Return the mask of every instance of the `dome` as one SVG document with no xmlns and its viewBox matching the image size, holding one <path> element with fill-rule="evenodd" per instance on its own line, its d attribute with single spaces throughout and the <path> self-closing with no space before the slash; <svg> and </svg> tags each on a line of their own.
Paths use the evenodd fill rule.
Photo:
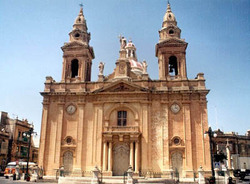
<svg viewBox="0 0 250 184">
<path fill-rule="evenodd" d="M 142 74 L 143 68 L 142 64 L 141 63 L 141 62 L 136 61 L 132 59 L 129 59 L 130 64 L 131 68 L 131 72 L 132 71 L 137 74 Z"/>
<path fill-rule="evenodd" d="M 130 39 L 125 48 L 131 48 L 131 47 L 135 48 L 135 46 L 131 40 Z"/>
</svg>

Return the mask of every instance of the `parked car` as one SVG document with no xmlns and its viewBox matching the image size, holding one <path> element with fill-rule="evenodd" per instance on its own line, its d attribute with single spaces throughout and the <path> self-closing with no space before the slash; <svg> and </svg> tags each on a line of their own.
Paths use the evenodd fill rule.
<svg viewBox="0 0 250 184">
<path fill-rule="evenodd" d="M 24 173 L 26 173 L 27 163 L 28 162 L 10 162 L 6 165 L 8 166 L 5 168 L 4 174 L 5 178 L 13 177 L 14 173 L 15 175 L 17 164 L 19 167 L 19 172 L 21 176 Z M 33 162 L 29 162 L 29 170 L 31 170 L 31 168 L 36 167 L 38 166 Z"/>
</svg>

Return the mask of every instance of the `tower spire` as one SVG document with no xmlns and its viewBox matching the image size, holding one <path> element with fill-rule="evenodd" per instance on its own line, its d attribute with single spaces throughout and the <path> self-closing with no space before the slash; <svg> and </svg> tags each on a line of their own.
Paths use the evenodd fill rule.
<svg viewBox="0 0 250 184">
<path fill-rule="evenodd" d="M 94 53 L 93 49 L 89 44 L 90 38 L 90 34 L 88 31 L 85 18 L 83 14 L 83 6 L 84 5 L 80 4 L 80 10 L 74 22 L 72 31 L 69 34 L 70 38 L 68 43 L 65 43 L 62 49 L 64 53 L 63 69 L 62 76 L 62 81 L 73 82 L 77 82 L 75 81 L 81 82 L 90 81 L 91 79 L 91 73 L 92 59 L 94 59 Z"/>
<path fill-rule="evenodd" d="M 164 40 L 169 37 L 169 38 L 172 37 L 180 38 L 180 34 L 181 30 L 178 28 L 176 19 L 174 14 L 171 9 L 171 7 L 169 2 L 168 0 L 167 9 L 163 18 L 162 29 L 160 31 L 160 40 Z"/>
<path fill-rule="evenodd" d="M 90 40 L 90 33 L 88 33 L 88 29 L 87 27 L 86 20 L 83 13 L 83 4 L 79 4 L 80 8 L 79 14 L 77 16 L 74 22 L 72 31 L 69 33 L 70 37 L 70 42 L 75 41 L 80 41 L 84 43 L 86 45 L 88 45 Z"/>
<path fill-rule="evenodd" d="M 79 4 L 80 8 L 80 13 L 78 13 L 83 15 L 83 4 L 81 3 Z"/>
<path fill-rule="evenodd" d="M 168 0 L 167 8 L 167 12 L 171 12 L 171 7 L 169 2 Z"/>
<path fill-rule="evenodd" d="M 187 43 L 182 39 L 180 37 L 181 29 L 177 26 L 177 22 L 174 14 L 171 9 L 171 7 L 169 2 L 168 0 L 167 8 L 165 14 L 163 18 L 162 28 L 160 29 L 159 34 L 160 39 L 158 44 L 156 46 L 156 55 L 159 59 L 159 66 L 160 70 L 159 73 L 159 78 L 162 80 L 169 80 L 176 79 L 180 78 L 183 79 L 187 78 L 186 73 L 185 52 L 187 45 Z M 177 50 L 180 52 L 174 54 L 172 50 Z"/>
</svg>

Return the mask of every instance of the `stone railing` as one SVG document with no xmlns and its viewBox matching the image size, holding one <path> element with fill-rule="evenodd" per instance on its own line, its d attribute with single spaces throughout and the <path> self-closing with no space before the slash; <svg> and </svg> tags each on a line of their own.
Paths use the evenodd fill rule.
<svg viewBox="0 0 250 184">
<path fill-rule="evenodd" d="M 114 126 L 110 127 L 104 127 L 104 132 L 139 132 L 139 127 L 137 126 Z"/>
</svg>

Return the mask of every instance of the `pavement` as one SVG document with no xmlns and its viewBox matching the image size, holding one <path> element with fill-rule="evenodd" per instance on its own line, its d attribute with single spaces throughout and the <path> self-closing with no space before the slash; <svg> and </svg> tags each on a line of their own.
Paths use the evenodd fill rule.
<svg viewBox="0 0 250 184">
<path fill-rule="evenodd" d="M 57 184 L 56 180 L 43 179 L 36 182 L 29 182 L 22 180 L 13 180 L 13 178 L 11 177 L 8 179 L 7 179 L 4 177 L 0 177 L 0 184 L 22 184 L 26 183 L 33 184 L 47 184 L 45 183 L 52 184 Z"/>
</svg>

